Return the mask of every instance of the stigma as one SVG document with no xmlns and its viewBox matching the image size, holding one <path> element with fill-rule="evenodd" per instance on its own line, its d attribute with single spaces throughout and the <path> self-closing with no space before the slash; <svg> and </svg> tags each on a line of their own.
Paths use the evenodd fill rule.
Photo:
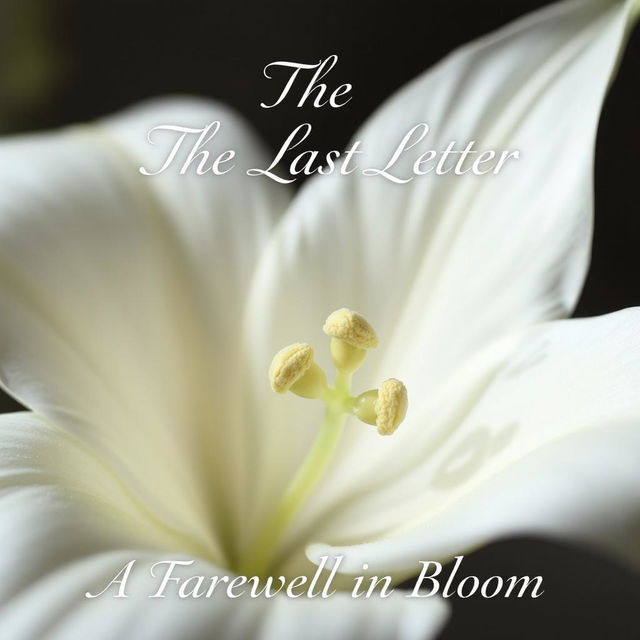
<svg viewBox="0 0 640 640">
<path fill-rule="evenodd" d="M 307 343 L 295 343 L 283 348 L 274 356 L 269 371 L 269 380 L 273 391 L 277 393 L 291 392 L 301 397 L 322 400 L 331 412 L 355 415 L 362 422 L 375 426 L 380 435 L 389 435 L 395 432 L 406 416 L 408 405 L 406 385 L 394 378 L 386 379 L 378 388 L 365 391 L 356 396 L 351 395 L 351 377 L 363 364 L 369 350 L 378 347 L 378 338 L 371 324 L 361 314 L 346 308 L 341 308 L 330 314 L 324 323 L 323 330 L 330 339 L 330 353 L 336 370 L 334 384 L 330 387 L 325 373 L 314 360 L 315 351 Z"/>
</svg>

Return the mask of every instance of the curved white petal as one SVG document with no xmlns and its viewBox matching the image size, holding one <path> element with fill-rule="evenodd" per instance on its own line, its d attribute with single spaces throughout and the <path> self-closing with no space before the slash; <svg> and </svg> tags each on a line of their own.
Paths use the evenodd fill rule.
<svg viewBox="0 0 640 640">
<path fill-rule="evenodd" d="M 156 579 L 149 575 L 154 563 L 170 560 L 187 561 L 191 559 L 178 555 L 167 557 L 129 550 L 102 554 L 78 560 L 33 589 L 24 591 L 4 608 L 0 607 L 0 630 L 15 640 L 35 640 L 45 635 L 52 640 L 62 640 L 90 636 L 99 640 L 173 640 L 178 637 L 188 640 L 205 640 L 213 637 L 228 640 L 296 640 L 302 637 L 312 640 L 323 640 L 329 637 L 339 640 L 359 640 L 364 637 L 374 640 L 429 640 L 437 635 L 447 619 L 447 605 L 437 597 L 426 600 L 410 599 L 398 592 L 385 599 L 352 599 L 349 594 L 338 593 L 326 599 L 293 598 L 278 596 L 271 599 L 243 597 L 233 600 L 222 591 L 209 598 L 177 598 L 175 584 L 169 583 L 167 597 L 160 599 L 149 598 L 158 588 L 164 565 L 155 570 Z M 92 600 L 83 599 L 86 591 L 97 595 L 133 558 L 137 558 L 127 582 L 127 599 L 114 599 L 118 584 L 104 595 Z M 204 592 L 209 585 L 209 577 L 227 575 L 224 571 L 203 561 L 172 572 L 184 581 L 196 575 L 205 575 Z"/>
<path fill-rule="evenodd" d="M 223 593 L 209 599 L 177 598 L 174 583 L 169 583 L 165 599 L 147 598 L 157 590 L 166 565 L 159 565 L 153 578 L 149 570 L 154 563 L 168 560 L 191 561 L 184 553 L 185 542 L 153 522 L 130 498 L 120 482 L 76 438 L 47 424 L 32 414 L 0 415 L 0 612 L 0 635 L 13 640 L 62 639 L 91 637 L 102 640 L 172 640 L 177 637 L 193 640 L 209 638 L 280 640 L 307 638 L 359 639 L 364 636 L 381 640 L 433 638 L 446 619 L 445 603 L 435 598 L 424 601 L 409 600 L 398 594 L 390 599 L 353 600 L 348 594 L 338 594 L 328 599 L 230 599 Z M 175 574 L 183 579 L 198 575 L 221 576 L 228 573 L 205 560 L 195 560 L 191 566 L 179 567 Z M 131 560 L 135 560 L 125 584 L 126 598 L 114 598 L 120 585 L 113 585 L 103 596 L 87 600 L 84 593 L 99 594 Z"/>
<path fill-rule="evenodd" d="M 559 321 L 534 329 L 462 422 L 451 423 L 451 433 L 429 458 L 410 467 L 404 477 L 390 480 L 374 495 L 352 502 L 327 529 L 348 531 L 349 524 L 371 511 L 383 515 L 388 531 L 384 540 L 348 548 L 319 545 L 311 549 L 311 556 L 345 553 L 349 560 L 343 567 L 348 571 L 364 561 L 377 563 L 376 570 L 414 571 L 418 559 L 445 558 L 501 536 L 522 533 L 561 535 L 601 545 L 640 561 L 640 468 L 637 463 L 640 445 L 640 309 L 630 309 L 599 318 Z M 413 522 L 406 520 L 407 512 L 415 513 Z"/>
<path fill-rule="evenodd" d="M 593 147 L 602 101 L 625 39 L 630 3 L 576 0 L 552 5 L 458 51 L 403 89 L 376 113 L 355 138 L 361 140 L 362 155 L 354 158 L 360 168 L 383 167 L 406 132 L 417 123 L 425 121 L 432 127 L 425 139 L 397 160 L 395 175 L 410 175 L 412 162 L 427 148 L 443 150 L 451 140 L 460 148 L 473 139 L 478 149 L 520 149 L 521 159 L 508 163 L 499 175 L 423 176 L 401 185 L 376 177 L 331 175 L 316 178 L 298 195 L 260 265 L 252 296 L 252 317 L 261 319 L 254 335 L 256 387 L 268 392 L 264 379 L 270 357 L 279 348 L 294 341 L 307 341 L 317 347 L 319 361 L 328 363 L 321 321 L 335 308 L 347 306 L 364 313 L 379 331 L 381 346 L 355 379 L 366 389 L 391 376 L 403 379 L 414 401 L 429 396 L 467 357 L 501 336 L 543 320 L 565 316 L 573 308 L 585 274 L 591 236 Z M 278 475 L 266 480 L 266 472 L 255 480 L 262 503 L 279 492 L 306 450 L 321 416 L 304 402 L 280 398 L 259 398 L 261 415 L 271 401 L 269 432 L 261 433 L 257 469 L 261 474 L 260 458 L 270 459 L 286 447 Z M 389 463 L 401 473 L 405 454 L 414 451 L 389 439 L 372 439 L 367 432 L 339 449 L 346 468 L 361 470 L 364 460 L 387 453 Z M 403 430 L 423 430 L 426 425 L 408 419 Z"/>
<path fill-rule="evenodd" d="M 61 430 L 32 413 L 0 414 L 0 562 L 3 579 L 0 583 L 0 599 L 6 603 L 20 591 L 45 578 L 60 567 L 83 556 L 125 547 L 159 549 L 189 548 L 191 543 L 155 518 L 129 491 L 124 483 L 109 468 L 106 464 L 73 435 Z"/>
<path fill-rule="evenodd" d="M 147 130 L 158 124 L 201 126 L 218 119 L 223 123 L 220 134 L 208 148 L 221 151 L 231 146 L 245 163 L 255 163 L 263 157 L 240 121 L 218 105 L 202 101 L 181 100 L 152 103 L 100 124 L 71 130 L 3 141 L 0 145 L 0 380 L 21 402 L 74 431 L 104 455 L 134 491 L 175 526 L 190 530 L 208 540 L 216 521 L 232 522 L 233 487 L 227 487 L 230 466 L 241 472 L 234 441 L 242 430 L 229 427 L 236 422 L 240 318 L 249 276 L 273 221 L 286 202 L 286 192 L 265 182 L 238 183 L 242 168 L 222 176 L 178 175 L 175 166 L 155 178 L 141 175 L 137 167 L 161 163 L 169 143 L 161 136 L 158 149 L 146 143 Z"/>
</svg>

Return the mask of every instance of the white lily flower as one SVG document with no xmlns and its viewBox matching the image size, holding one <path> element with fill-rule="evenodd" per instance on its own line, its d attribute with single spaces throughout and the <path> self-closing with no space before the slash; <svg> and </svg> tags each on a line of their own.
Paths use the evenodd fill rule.
<svg viewBox="0 0 640 640">
<path fill-rule="evenodd" d="M 499 537 L 524 532 L 571 536 L 627 554 L 636 553 L 640 486 L 640 357 L 640 311 L 628 310 L 595 319 L 568 320 L 584 280 L 591 241 L 593 143 L 604 96 L 638 7 L 638 1 L 579 0 L 553 5 L 459 50 L 398 93 L 355 136 L 363 141 L 360 166 L 382 167 L 403 135 L 418 122 L 429 122 L 431 134 L 394 168 L 405 175 L 420 151 L 474 138 L 480 148 L 522 150 L 522 158 L 499 175 L 424 177 L 401 185 L 373 177 L 322 176 L 311 180 L 291 202 L 284 186 L 244 173 L 269 163 L 240 120 L 216 104 L 187 100 L 149 104 L 93 126 L 5 141 L 0 150 L 0 375 L 4 387 L 32 411 L 0 416 L 0 631 L 8 638 L 320 638 L 422 638 L 435 636 L 447 615 L 442 599 L 352 599 L 347 592 L 327 599 L 149 599 L 148 566 L 163 559 L 199 558 L 196 574 L 312 575 L 321 555 L 345 555 L 341 572 L 390 574 L 399 580 L 419 572 L 419 560 L 442 560 Z M 403 425 L 388 437 L 352 417 L 331 450 L 313 444 L 323 420 L 323 402 L 273 393 L 265 378 L 273 357 L 284 345 L 304 340 L 314 347 L 317 367 L 333 369 L 322 324 L 329 313 L 346 306 L 361 312 L 376 328 L 380 343 L 352 377 L 355 391 L 374 389 L 392 375 L 408 388 L 409 408 Z M 156 165 L 163 152 L 146 144 L 145 133 L 155 125 L 170 123 L 201 127 L 217 119 L 223 123 L 215 144 L 238 150 L 236 169 L 223 176 L 138 175 L 138 167 Z M 404 406 L 401 384 L 391 380 L 378 399 L 363 399 L 362 415 L 386 433 L 396 427 Z M 311 364 L 311 352 L 300 346 L 274 364 L 272 383 L 280 391 L 296 383 Z M 85 592 L 98 593 L 133 558 L 139 563 L 126 589 L 142 597 L 84 599 Z M 313 461 L 287 508 L 292 481 L 309 454 Z M 347 405 L 349 373 L 337 376 Z M 338 413 L 336 395 L 323 397 Z"/>
</svg>

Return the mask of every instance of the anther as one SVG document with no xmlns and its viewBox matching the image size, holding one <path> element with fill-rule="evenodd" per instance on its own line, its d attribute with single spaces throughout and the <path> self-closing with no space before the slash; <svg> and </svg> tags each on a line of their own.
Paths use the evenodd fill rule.
<svg viewBox="0 0 640 640">
<path fill-rule="evenodd" d="M 396 379 L 392 378 L 382 383 L 378 391 L 378 397 L 375 403 L 374 407 L 376 414 L 376 423 L 378 431 L 381 435 L 391 435 L 405 418 L 408 406 L 408 400 L 406 388 L 403 383 Z"/>
<path fill-rule="evenodd" d="M 327 387 L 325 374 L 313 360 L 314 352 L 312 347 L 304 343 L 295 343 L 280 350 L 273 358 L 269 371 L 269 378 L 272 390 L 278 393 L 284 393 L 290 391 L 303 397 L 312 398 L 323 398 Z"/>
<path fill-rule="evenodd" d="M 363 422 L 377 426 L 378 433 L 382 435 L 391 435 L 405 418 L 408 406 L 408 400 L 406 388 L 402 382 L 392 378 L 383 382 L 379 389 L 365 392 L 359 395 L 354 403 L 353 412 Z"/>
<path fill-rule="evenodd" d="M 346 308 L 342 308 L 330 314 L 323 327 L 324 332 L 332 338 L 330 347 L 332 358 L 337 369 L 346 373 L 352 373 L 359 368 L 365 358 L 367 350 L 378 346 L 378 340 L 374 330 L 363 316 Z"/>
</svg>

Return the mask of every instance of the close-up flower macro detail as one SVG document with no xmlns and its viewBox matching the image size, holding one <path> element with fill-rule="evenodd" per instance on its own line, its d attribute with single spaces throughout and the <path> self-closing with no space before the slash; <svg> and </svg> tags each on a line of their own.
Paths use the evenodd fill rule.
<svg viewBox="0 0 640 640">
<path fill-rule="evenodd" d="M 390 576 L 396 588 L 417 575 L 422 560 L 445 562 L 507 536 L 530 534 L 585 544 L 633 565 L 640 559 L 640 310 L 634 307 L 590 318 L 571 318 L 589 268 L 594 216 L 594 154 L 601 109 L 640 12 L 639 0 L 570 0 L 548 5 L 456 50 L 388 98 L 355 133 L 359 168 L 385 168 L 406 133 L 419 122 L 428 122 L 430 132 L 393 161 L 394 176 L 413 176 L 416 157 L 454 141 L 474 140 L 481 149 L 518 150 L 520 157 L 497 173 L 417 176 L 402 183 L 358 171 L 311 176 L 299 189 L 246 171 L 270 165 L 269 154 L 244 118 L 220 100 L 181 96 L 155 98 L 94 121 L 0 139 L 0 384 L 25 410 L 0 415 L 0 637 L 11 640 L 312 639 L 436 639 L 452 613 L 444 597 L 408 598 L 399 587 L 386 599 L 350 597 L 353 576 Z M 166 597 L 149 599 L 151 567 L 165 560 L 182 561 L 174 576 L 256 576 L 262 586 L 269 577 L 313 577 L 321 564 L 327 575 L 340 556 L 329 598 L 180 597 L 168 587 Z M 219 175 L 159 168 L 168 156 L 177 168 L 193 162 L 193 151 L 162 127 L 172 124 L 195 131 L 217 121 L 215 153 L 234 148 L 233 169 Z M 102 592 L 134 558 L 124 597 L 85 596 Z"/>
</svg>

